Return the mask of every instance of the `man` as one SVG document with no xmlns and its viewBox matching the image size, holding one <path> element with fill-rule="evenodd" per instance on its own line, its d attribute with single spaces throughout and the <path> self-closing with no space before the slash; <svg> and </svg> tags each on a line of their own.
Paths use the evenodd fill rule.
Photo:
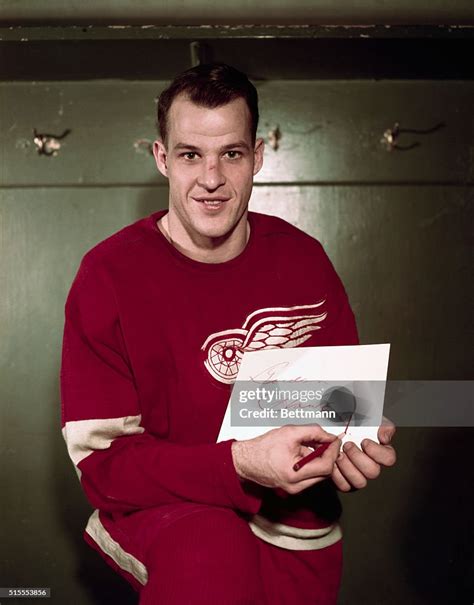
<svg viewBox="0 0 474 605">
<path fill-rule="evenodd" d="M 160 97 L 158 111 L 161 139 L 153 144 L 157 167 L 169 180 L 169 210 L 153 213 L 104 240 L 84 256 L 67 301 L 61 377 L 64 437 L 88 499 L 95 508 L 83 537 L 140 592 L 140 604 L 251 604 L 336 603 L 341 571 L 341 531 L 337 521 L 341 509 L 335 492 L 360 488 L 396 459 L 390 443 L 395 428 L 391 426 L 379 429 L 380 444 L 367 440 L 362 450 L 349 443 L 340 454 L 340 441 L 317 426 L 286 426 L 246 441 L 215 442 L 244 350 L 271 347 L 357 344 L 357 330 L 344 288 L 318 241 L 279 219 L 247 212 L 254 176 L 262 167 L 264 142 L 256 137 L 258 110 L 257 91 L 243 74 L 224 64 L 201 65 L 179 75 Z M 331 442 L 324 454 L 295 473 L 292 465 L 309 451 L 308 444 Z"/>
</svg>

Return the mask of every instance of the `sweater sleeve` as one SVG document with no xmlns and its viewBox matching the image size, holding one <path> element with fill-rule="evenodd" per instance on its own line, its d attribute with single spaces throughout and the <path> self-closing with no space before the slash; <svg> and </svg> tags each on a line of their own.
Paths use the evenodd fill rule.
<svg viewBox="0 0 474 605">
<path fill-rule="evenodd" d="M 143 428 L 138 394 L 123 337 L 112 284 L 105 270 L 96 263 L 89 262 L 87 254 L 81 264 L 66 301 L 61 370 L 61 424 L 69 455 L 75 466 L 87 498 L 94 507 L 107 512 L 125 512 L 182 501 L 188 501 L 232 508 L 252 515 L 259 510 L 261 502 L 259 486 L 241 482 L 233 464 L 231 449 L 232 440 L 218 443 L 185 446 L 157 438 Z"/>
</svg>

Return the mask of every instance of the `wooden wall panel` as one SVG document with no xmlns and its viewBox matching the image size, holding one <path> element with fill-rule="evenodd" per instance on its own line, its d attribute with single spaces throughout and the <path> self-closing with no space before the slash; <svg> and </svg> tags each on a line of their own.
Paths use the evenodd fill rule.
<svg viewBox="0 0 474 605">
<path fill-rule="evenodd" d="M 269 131 L 278 127 L 282 135 L 277 152 L 268 146 L 262 171 L 257 175 L 256 182 L 273 184 L 304 183 L 419 183 L 462 184 L 472 182 L 474 177 L 474 116 L 472 109 L 474 98 L 474 83 L 470 81 L 379 81 L 272 81 L 256 83 L 260 95 L 261 117 L 258 135 L 269 141 Z M 111 80 L 86 82 L 20 82 L 0 84 L 2 140 L 0 150 L 2 161 L 1 184 L 5 186 L 145 185 L 165 182 L 157 172 L 152 157 L 133 145 L 142 138 L 151 141 L 155 139 L 155 99 L 167 82 L 124 82 Z M 401 134 L 399 144 L 405 147 L 417 142 L 419 146 L 410 150 L 388 152 L 381 142 L 384 131 L 392 126 L 398 121 L 402 128 L 429 129 L 440 123 L 446 126 L 430 134 Z M 38 156 L 32 140 L 34 127 L 40 132 L 60 135 L 65 129 L 71 129 L 56 157 Z"/>
</svg>

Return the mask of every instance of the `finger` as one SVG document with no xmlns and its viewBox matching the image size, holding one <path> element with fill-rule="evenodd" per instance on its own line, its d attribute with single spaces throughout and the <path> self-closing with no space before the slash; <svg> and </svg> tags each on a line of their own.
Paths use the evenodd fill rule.
<svg viewBox="0 0 474 605">
<path fill-rule="evenodd" d="M 352 488 L 351 484 L 345 479 L 338 467 L 336 462 L 331 477 L 334 483 L 339 490 L 345 492 L 349 492 Z"/>
<path fill-rule="evenodd" d="M 330 442 L 335 440 L 336 436 L 327 432 L 320 426 L 316 424 L 317 425 L 310 425 L 292 426 L 292 430 L 295 438 L 299 443 L 304 444 Z"/>
<path fill-rule="evenodd" d="M 313 440 L 309 442 L 304 442 L 303 446 L 304 445 L 308 447 L 311 447 L 313 450 L 317 448 L 321 443 L 314 440 Z M 345 435 L 345 432 L 335 436 L 336 437 L 341 440 L 342 440 Z M 332 433 L 329 435 L 333 435 Z M 328 441 L 332 441 L 331 439 Z"/>
<path fill-rule="evenodd" d="M 348 456 L 344 452 L 342 456 L 343 457 L 339 457 L 336 462 L 335 467 L 340 473 L 343 478 L 350 486 L 355 488 L 360 489 L 364 488 L 367 484 L 367 479 L 352 462 Z"/>
<path fill-rule="evenodd" d="M 326 477 L 330 475 L 333 469 L 335 461 L 340 451 L 341 443 L 339 439 L 336 438 L 325 451 L 322 455 L 315 458 L 306 464 L 297 471 L 292 471 L 294 481 L 298 482 L 303 480 L 321 476 Z"/>
<path fill-rule="evenodd" d="M 300 445 L 298 449 L 298 460 L 300 460 L 313 452 L 316 448 L 316 443 L 314 447 L 312 446 Z"/>
<path fill-rule="evenodd" d="M 393 466 L 396 461 L 396 453 L 393 447 L 389 445 L 381 445 L 369 439 L 366 439 L 362 441 L 361 445 L 364 452 L 368 456 L 375 462 L 380 465 L 387 467 Z"/>
<path fill-rule="evenodd" d="M 336 436 L 336 438 L 328 447 L 323 454 L 321 458 L 326 458 L 332 464 L 334 464 L 341 451 L 342 446 L 342 442 L 340 438 Z"/>
<path fill-rule="evenodd" d="M 349 442 L 345 444 L 343 449 L 344 453 L 357 470 L 367 479 L 374 479 L 379 476 L 381 468 L 378 462 L 373 459 L 364 452 L 359 449 L 353 442 Z M 379 448 L 385 446 L 378 445 Z"/>
<path fill-rule="evenodd" d="M 389 445 L 396 431 L 396 428 L 393 422 L 387 418 L 383 417 L 381 425 L 378 430 L 377 436 L 381 444 L 385 445 Z"/>
</svg>

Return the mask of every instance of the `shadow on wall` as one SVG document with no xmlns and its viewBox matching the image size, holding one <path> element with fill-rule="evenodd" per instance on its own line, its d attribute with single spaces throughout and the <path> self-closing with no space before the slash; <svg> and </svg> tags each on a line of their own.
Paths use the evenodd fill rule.
<svg viewBox="0 0 474 605">
<path fill-rule="evenodd" d="M 431 429 L 410 429 L 414 442 L 422 442 L 425 446 L 416 450 L 413 464 L 416 474 L 413 487 L 402 506 L 406 509 L 406 532 L 400 541 L 400 554 L 407 579 L 422 603 L 438 604 L 455 603 L 472 603 L 474 593 L 473 524 L 472 506 L 474 499 L 474 488 L 472 480 L 472 470 L 468 463 L 472 458 L 473 428 L 454 428 L 447 427 Z"/>
</svg>

